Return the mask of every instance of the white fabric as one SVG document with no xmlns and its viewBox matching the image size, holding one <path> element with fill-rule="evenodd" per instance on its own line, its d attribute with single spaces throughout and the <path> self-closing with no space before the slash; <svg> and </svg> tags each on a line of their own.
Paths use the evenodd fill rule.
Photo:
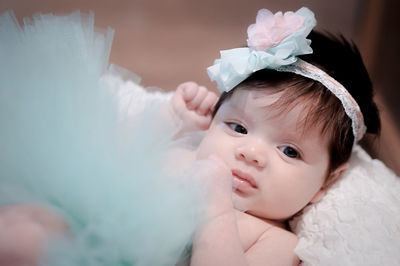
<svg viewBox="0 0 400 266">
<path fill-rule="evenodd" d="M 291 225 L 294 231 L 299 238 L 299 243 L 295 251 L 303 262 L 303 266 L 314 265 L 343 265 L 399 265 L 400 261 L 400 179 L 379 160 L 373 160 L 361 147 L 356 146 L 351 157 L 349 169 L 339 181 L 332 187 L 321 201 L 306 208 L 301 216 L 295 218 Z"/>
<path fill-rule="evenodd" d="M 140 78 L 133 73 L 125 69 L 111 64 L 109 71 L 101 78 L 102 84 L 111 89 L 117 90 L 116 93 L 118 100 L 119 112 L 121 116 L 128 117 L 134 117 L 142 113 L 146 105 L 159 105 L 164 103 L 171 98 L 172 92 L 168 93 L 164 92 L 159 89 L 146 89 L 139 85 Z"/>
</svg>

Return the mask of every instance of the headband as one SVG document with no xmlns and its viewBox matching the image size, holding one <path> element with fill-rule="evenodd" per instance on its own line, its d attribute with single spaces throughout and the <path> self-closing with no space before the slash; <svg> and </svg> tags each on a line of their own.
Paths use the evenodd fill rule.
<svg viewBox="0 0 400 266">
<path fill-rule="evenodd" d="M 321 83 L 340 100 L 348 117 L 352 120 L 352 126 L 355 142 L 361 139 L 365 133 L 366 129 L 361 111 L 357 103 L 346 89 L 341 84 L 319 68 L 300 59 L 297 55 L 311 54 L 312 50 L 310 46 L 312 40 L 306 38 L 316 24 L 314 13 L 307 8 L 303 7 L 295 12 L 287 12 L 283 14 L 280 11 L 275 14 L 266 9 L 259 10 L 256 19 L 256 23 L 249 26 L 247 32 L 248 34 L 247 47 L 224 50 L 220 52 L 222 58 L 215 60 L 214 65 L 207 68 L 208 75 L 212 81 L 216 81 L 221 92 L 228 92 L 255 72 L 266 68 L 284 72 L 291 72 L 311 79 Z"/>
</svg>

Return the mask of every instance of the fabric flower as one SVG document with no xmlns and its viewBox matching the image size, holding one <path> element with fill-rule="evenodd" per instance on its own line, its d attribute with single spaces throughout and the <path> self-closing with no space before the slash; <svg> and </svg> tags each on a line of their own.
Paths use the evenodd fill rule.
<svg viewBox="0 0 400 266">
<path fill-rule="evenodd" d="M 249 47 L 239 48 L 221 51 L 221 58 L 217 59 L 212 66 L 207 68 L 208 75 L 212 81 L 216 81 L 221 92 L 225 91 L 229 91 L 256 71 L 267 68 L 270 69 L 277 69 L 283 66 L 292 64 L 297 61 L 297 56 L 312 53 L 310 45 L 311 41 L 306 38 L 316 24 L 316 21 L 313 12 L 304 7 L 294 13 L 289 11 L 284 14 L 280 11 L 274 15 L 267 9 L 263 9 L 259 11 L 256 19 L 256 24 L 251 25 L 248 29 L 249 41 Z"/>
<path fill-rule="evenodd" d="M 264 51 L 277 45 L 284 39 L 304 26 L 304 17 L 300 15 L 296 14 L 292 12 L 287 12 L 283 15 L 281 11 L 274 14 L 270 11 L 266 9 L 262 9 L 258 11 L 256 19 L 256 23 L 249 26 L 247 31 L 248 35 L 248 47 L 254 50 L 260 51 Z"/>
</svg>

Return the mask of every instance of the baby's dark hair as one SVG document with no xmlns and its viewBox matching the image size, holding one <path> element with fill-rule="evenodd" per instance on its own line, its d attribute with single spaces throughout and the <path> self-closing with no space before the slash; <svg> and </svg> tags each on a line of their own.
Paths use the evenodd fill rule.
<svg viewBox="0 0 400 266">
<path fill-rule="evenodd" d="M 330 137 L 329 148 L 330 159 L 328 171 L 332 172 L 338 167 L 349 160 L 354 142 L 351 119 L 347 116 L 339 99 L 317 81 L 293 73 L 264 69 L 254 73 L 230 91 L 222 94 L 213 111 L 213 117 L 218 111 L 219 107 L 237 91 L 242 89 L 251 90 L 269 90 L 273 93 L 282 92 L 280 99 L 273 105 L 284 110 L 290 109 L 300 102 L 306 102 L 305 110 L 307 113 L 302 122 L 305 128 L 312 126 L 317 126 L 321 129 L 321 133 Z M 320 68 L 344 86 L 359 105 L 363 115 L 365 124 L 369 133 L 378 135 L 380 131 L 380 120 L 377 107 L 373 100 L 373 93 L 372 84 L 359 52 L 354 43 L 349 42 L 342 36 L 335 36 L 312 31 L 308 37 L 312 41 L 311 46 L 313 50 L 312 54 L 300 56 L 303 60 Z"/>
</svg>

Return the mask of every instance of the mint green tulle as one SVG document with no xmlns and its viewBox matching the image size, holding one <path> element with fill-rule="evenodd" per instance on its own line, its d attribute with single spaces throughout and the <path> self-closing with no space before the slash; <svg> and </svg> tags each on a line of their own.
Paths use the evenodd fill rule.
<svg viewBox="0 0 400 266">
<path fill-rule="evenodd" d="M 108 60 L 113 34 L 113 30 L 98 30 L 94 28 L 94 16 L 76 12 L 65 16 L 37 15 L 31 19 L 26 19 L 21 29 L 11 12 L 0 15 L 0 191 L 0 205 L 29 201 L 53 207 L 67 222 L 71 231 L 71 236 L 58 238 L 49 246 L 46 254 L 41 261 L 41 265 L 86 265 L 174 265 L 190 240 L 199 219 L 199 208 L 196 189 L 188 183 L 179 182 L 180 178 L 167 176 L 161 170 L 175 129 L 154 118 L 160 111 L 160 106 L 146 106 L 142 116 L 136 120 L 123 119 L 118 112 L 117 87 L 106 86 L 100 78 L 109 72 Z"/>
</svg>

